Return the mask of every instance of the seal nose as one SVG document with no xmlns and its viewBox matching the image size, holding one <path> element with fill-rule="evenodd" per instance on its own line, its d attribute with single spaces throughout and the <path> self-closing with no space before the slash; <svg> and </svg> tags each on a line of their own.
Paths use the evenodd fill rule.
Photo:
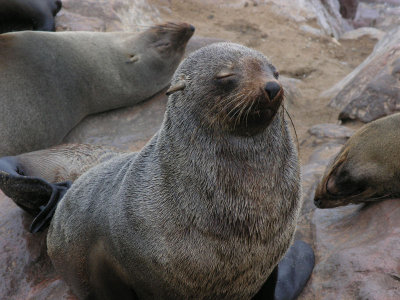
<svg viewBox="0 0 400 300">
<path fill-rule="evenodd" d="M 321 204 L 321 200 L 319 199 L 314 199 L 314 205 L 318 208 L 320 208 Z"/>
<path fill-rule="evenodd" d="M 192 25 L 189 26 L 189 31 L 194 32 L 195 31 L 195 27 Z"/>
<path fill-rule="evenodd" d="M 268 95 L 271 101 L 272 100 L 273 100 L 279 92 L 281 90 L 281 86 L 276 82 L 272 81 L 266 84 L 264 88 Z"/>
</svg>

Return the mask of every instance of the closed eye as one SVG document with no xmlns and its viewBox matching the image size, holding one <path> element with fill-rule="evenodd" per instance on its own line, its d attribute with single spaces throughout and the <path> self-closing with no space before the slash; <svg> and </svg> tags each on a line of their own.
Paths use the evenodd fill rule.
<svg viewBox="0 0 400 300">
<path fill-rule="evenodd" d="M 229 72 L 222 72 L 218 73 L 215 77 L 217 79 L 222 79 L 231 77 L 235 75 L 235 73 Z"/>
</svg>

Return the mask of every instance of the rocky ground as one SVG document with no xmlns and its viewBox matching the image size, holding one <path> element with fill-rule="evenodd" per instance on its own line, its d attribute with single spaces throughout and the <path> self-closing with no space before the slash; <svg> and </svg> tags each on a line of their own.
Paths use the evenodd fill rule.
<svg viewBox="0 0 400 300">
<path fill-rule="evenodd" d="M 156 0 L 63 0 L 64 7 L 57 18 L 57 30 L 88 30 L 92 31 L 141 30 L 154 22 L 172 20 L 191 22 L 196 28 L 196 35 L 214 37 L 240 43 L 259 50 L 269 57 L 281 74 L 294 79 L 287 88 L 293 96 L 287 98 L 286 103 L 297 133 L 303 172 L 304 205 L 296 236 L 312 245 L 316 254 L 316 266 L 312 277 L 300 299 L 400 299 L 400 201 L 393 199 L 367 206 L 363 205 L 324 210 L 315 209 L 312 200 L 316 185 L 329 161 L 353 132 L 364 123 L 399 110 L 400 92 L 399 88 L 400 34 L 399 27 L 400 1 L 341 1 L 342 9 L 336 0 L 280 1 L 276 0 L 228 1 L 216 0 L 190 1 Z M 66 286 L 54 273 L 46 254 L 44 234 L 32 236 L 26 230 L 31 220 L 1 194 L 0 208 L 0 262 L 4 267 L 0 269 L 0 294 L 7 299 L 73 299 Z M 87 118 L 66 137 L 65 142 L 82 142 L 114 145 L 122 149 L 140 149 L 160 124 L 165 106 L 165 97 L 161 96 L 139 106 L 114 111 Z M 343 19 L 338 11 L 346 12 L 352 19 Z M 346 127 L 339 125 L 338 116 L 345 122 Z M 358 9 L 353 8 L 358 2 Z"/>
</svg>

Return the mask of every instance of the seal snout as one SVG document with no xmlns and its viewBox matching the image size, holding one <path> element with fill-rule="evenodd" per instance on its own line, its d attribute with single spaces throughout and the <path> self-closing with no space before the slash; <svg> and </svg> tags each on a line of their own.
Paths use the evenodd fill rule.
<svg viewBox="0 0 400 300">
<path fill-rule="evenodd" d="M 264 87 L 264 89 L 267 93 L 270 100 L 272 101 L 278 94 L 281 90 L 282 89 L 280 85 L 277 82 L 273 81 L 269 81 L 271 82 L 267 82 L 267 83 Z"/>
</svg>

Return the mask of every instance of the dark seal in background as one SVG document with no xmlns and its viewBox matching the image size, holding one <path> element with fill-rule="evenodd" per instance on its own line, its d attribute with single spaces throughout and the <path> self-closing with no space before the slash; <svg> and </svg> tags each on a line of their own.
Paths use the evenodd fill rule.
<svg viewBox="0 0 400 300">
<path fill-rule="evenodd" d="M 55 23 L 54 18 L 60 10 L 62 6 L 61 0 L 0 0 L 0 34 L 5 32 L 27 30 L 50 31 L 55 31 Z"/>
</svg>

